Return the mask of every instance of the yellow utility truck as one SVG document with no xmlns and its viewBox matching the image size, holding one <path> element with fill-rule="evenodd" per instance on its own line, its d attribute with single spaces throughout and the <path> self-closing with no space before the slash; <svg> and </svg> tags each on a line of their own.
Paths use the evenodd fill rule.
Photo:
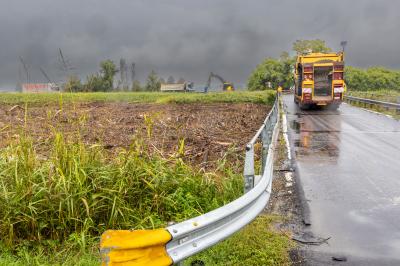
<svg viewBox="0 0 400 266">
<path fill-rule="evenodd" d="M 334 109 L 338 108 L 342 101 L 346 86 L 344 80 L 344 55 L 343 51 L 338 53 L 311 53 L 304 55 L 298 55 L 295 67 L 295 86 L 294 101 L 299 104 L 300 109 L 305 109 L 314 106 L 328 106 Z"/>
</svg>

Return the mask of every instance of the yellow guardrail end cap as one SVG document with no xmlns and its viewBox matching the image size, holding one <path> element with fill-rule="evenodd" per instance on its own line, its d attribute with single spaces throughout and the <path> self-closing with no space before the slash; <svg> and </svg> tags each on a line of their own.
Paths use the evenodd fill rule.
<svg viewBox="0 0 400 266">
<path fill-rule="evenodd" d="M 172 237 L 168 231 L 164 229 L 158 229 L 154 230 L 136 230 L 132 231 L 128 230 L 108 230 L 103 233 L 101 237 L 100 248 L 102 259 L 102 265 L 113 266 L 113 265 L 124 266 L 128 266 L 132 265 L 138 266 L 147 265 L 162 266 L 171 265 L 173 262 L 166 250 L 166 244 L 170 241 Z"/>
</svg>

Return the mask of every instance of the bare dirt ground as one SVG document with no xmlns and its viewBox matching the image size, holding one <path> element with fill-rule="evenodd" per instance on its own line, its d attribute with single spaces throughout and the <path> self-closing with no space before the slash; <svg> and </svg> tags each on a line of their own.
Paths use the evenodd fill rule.
<svg viewBox="0 0 400 266">
<path fill-rule="evenodd" d="M 214 161 L 218 159 L 230 149 L 235 149 L 242 154 L 246 143 L 256 131 L 266 116 L 269 109 L 266 105 L 248 104 L 144 104 L 121 103 L 80 103 L 61 106 L 57 104 L 26 106 L 0 105 L 0 147 L 4 147 L 10 144 L 13 140 L 18 139 L 23 132 L 32 137 L 36 150 L 43 155 L 47 154 L 56 133 L 61 133 L 68 139 L 74 141 L 78 139 L 88 144 L 100 144 L 112 152 L 121 147 L 128 147 L 136 136 L 145 140 L 156 151 L 166 155 L 173 154 L 178 151 L 180 143 L 184 140 L 184 156 L 189 162 L 206 168 L 212 166 Z"/>
</svg>

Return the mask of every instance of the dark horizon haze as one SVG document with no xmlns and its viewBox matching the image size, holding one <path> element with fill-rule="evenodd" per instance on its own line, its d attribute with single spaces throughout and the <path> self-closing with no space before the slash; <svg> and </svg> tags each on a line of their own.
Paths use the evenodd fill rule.
<svg viewBox="0 0 400 266">
<path fill-rule="evenodd" d="M 46 82 L 46 78 L 40 73 L 40 68 L 44 69 L 53 81 L 64 81 L 66 74 L 61 68 L 57 49 L 61 48 L 70 65 L 75 69 L 70 72 L 76 74 L 83 80 L 90 74 L 98 71 L 100 60 L 112 59 L 118 67 L 120 57 L 136 64 L 136 78 L 143 82 L 149 72 L 153 69 L 166 80 L 170 74 L 177 80 L 180 76 L 196 83 L 205 83 L 211 71 L 219 74 L 227 80 L 240 85 L 245 83 L 250 72 L 266 57 L 277 57 L 284 51 L 290 51 L 293 42 L 298 39 L 323 39 L 335 51 L 340 50 L 340 41 L 348 40 L 346 64 L 361 67 L 377 65 L 393 68 L 400 68 L 399 42 L 400 38 L 400 17 L 398 13 L 400 1 L 390 0 L 376 1 L 372 0 L 334 1 L 308 0 L 303 1 L 275 0 L 266 1 L 258 0 L 243 1 L 235 0 L 207 0 L 203 1 L 173 0 L 127 0 L 111 1 L 97 0 L 77 1 L 39 0 L 33 1 L 23 0 L 7 1 L 2 0 L 0 14 L 0 28 L 2 44 L 0 51 L 0 89 L 14 89 L 19 81 L 26 81 L 19 58 L 22 57 L 28 66 L 32 82 Z"/>
</svg>

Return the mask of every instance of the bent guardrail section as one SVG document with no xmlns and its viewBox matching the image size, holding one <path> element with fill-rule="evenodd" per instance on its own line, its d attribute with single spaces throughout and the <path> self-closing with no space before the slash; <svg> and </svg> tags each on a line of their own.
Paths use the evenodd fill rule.
<svg viewBox="0 0 400 266">
<path fill-rule="evenodd" d="M 120 263 L 126 263 L 130 265 L 170 265 L 174 263 L 178 263 L 186 258 L 214 245 L 233 234 L 252 221 L 266 206 L 270 196 L 272 183 L 274 148 L 279 133 L 279 103 L 277 99 L 272 109 L 255 135 L 247 145 L 246 150 L 244 173 L 245 194 L 232 202 L 210 212 L 168 227 L 164 229 L 131 231 L 127 230 L 109 230 L 103 233 L 101 240 L 100 249 L 102 256 L 103 265 L 112 265 Z M 261 163 L 260 172 L 256 176 L 255 165 L 255 145 L 261 145 Z M 168 231 L 170 238 L 164 236 Z"/>
<path fill-rule="evenodd" d="M 394 109 L 398 112 L 400 112 L 400 104 L 376 100 L 363 98 L 351 96 L 345 96 L 345 99 L 349 101 L 350 102 L 357 102 L 367 104 L 376 105 L 389 109 Z"/>
</svg>

